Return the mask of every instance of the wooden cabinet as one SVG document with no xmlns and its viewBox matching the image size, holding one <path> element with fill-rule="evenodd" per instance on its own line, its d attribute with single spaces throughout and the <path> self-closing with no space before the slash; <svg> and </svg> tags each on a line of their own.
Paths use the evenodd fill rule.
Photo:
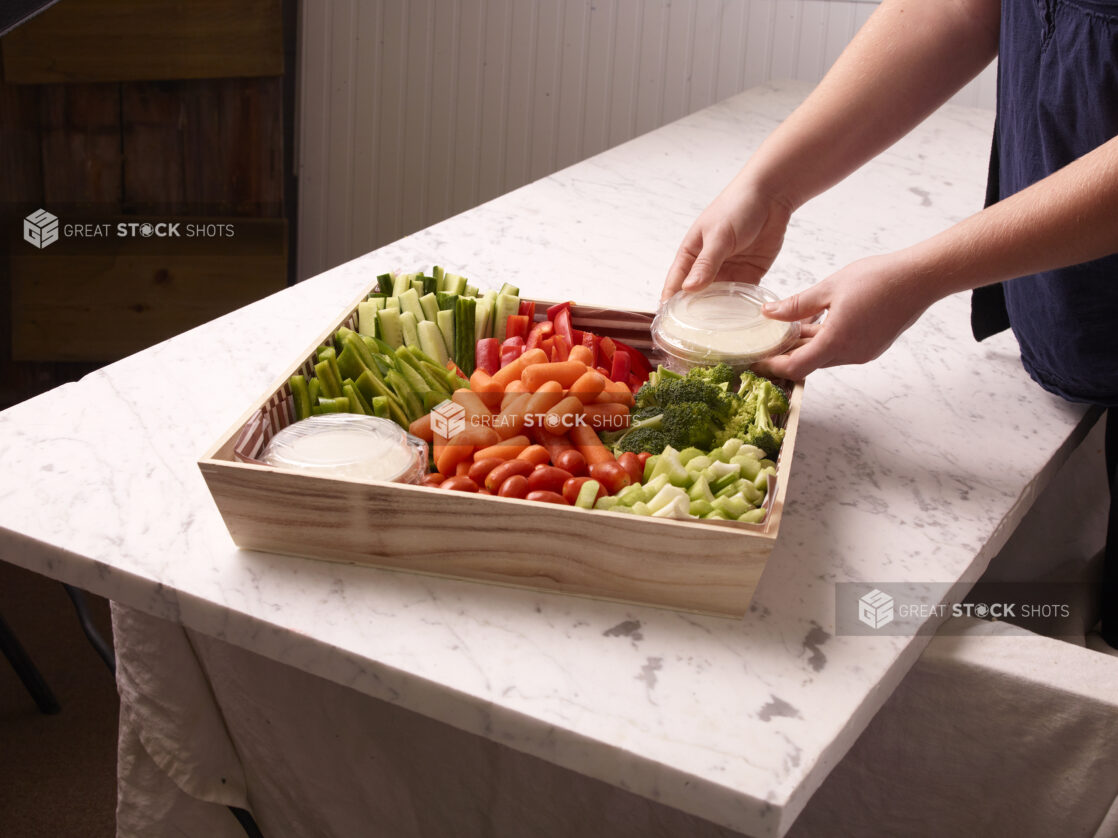
<svg viewBox="0 0 1118 838">
<path fill-rule="evenodd" d="M 0 319 L 4 327 L 0 351 L 0 407 L 88 371 L 96 364 L 117 359 L 276 291 L 288 284 L 295 202 L 292 157 L 294 4 L 282 1 L 64 0 L 0 39 L 4 78 L 0 90 Z M 59 218 L 59 240 L 39 249 L 23 240 L 23 217 L 41 208 Z M 175 236 L 149 235 L 160 223 L 178 225 Z M 122 223 L 132 234 L 118 235 Z"/>
</svg>

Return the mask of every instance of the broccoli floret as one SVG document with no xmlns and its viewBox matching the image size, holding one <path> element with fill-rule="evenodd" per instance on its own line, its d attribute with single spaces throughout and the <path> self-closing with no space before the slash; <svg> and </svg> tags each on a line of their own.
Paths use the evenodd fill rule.
<svg viewBox="0 0 1118 838">
<path fill-rule="evenodd" d="M 741 437 L 745 443 L 757 446 L 763 450 L 768 457 L 775 459 L 779 452 L 785 433 L 784 429 L 776 427 L 772 422 L 768 407 L 765 400 L 761 399 L 756 402 L 756 412 L 753 423 Z"/>
<path fill-rule="evenodd" d="M 663 408 L 662 421 L 662 430 L 667 436 L 672 446 L 680 450 L 690 447 L 700 448 L 704 451 L 710 450 L 720 426 L 714 419 L 708 406 L 698 402 L 676 402 Z"/>
<path fill-rule="evenodd" d="M 743 439 L 753 422 L 756 412 L 756 406 L 754 402 L 738 399 L 738 408 L 729 421 L 725 423 L 720 431 L 716 434 L 714 442 L 715 447 L 721 446 L 728 440 L 732 438 L 739 438 Z"/>
<path fill-rule="evenodd" d="M 698 378 L 687 377 L 677 381 L 664 382 L 657 390 L 661 406 L 684 402 L 692 402 L 704 405 L 711 411 L 713 420 L 720 423 L 728 420 L 736 410 L 735 396 L 722 387 L 710 384 Z"/>
<path fill-rule="evenodd" d="M 669 439 L 662 431 L 656 428 L 646 426 L 633 429 L 622 437 L 617 447 L 620 452 L 647 453 L 658 454 L 669 446 Z"/>
<path fill-rule="evenodd" d="M 661 414 L 662 410 L 659 406 L 651 406 L 642 408 L 631 413 L 631 420 L 635 421 L 639 421 L 652 418 Z"/>
<path fill-rule="evenodd" d="M 712 367 L 702 367 L 694 368 L 688 372 L 687 378 L 693 377 L 716 386 L 724 385 L 728 386 L 734 383 L 737 377 L 732 369 L 728 364 L 722 362 Z"/>
<path fill-rule="evenodd" d="M 770 414 L 779 415 L 785 413 L 789 410 L 789 403 L 787 395 L 777 386 L 769 380 L 749 371 L 747 371 L 741 375 L 741 384 L 738 391 L 738 395 L 747 401 L 764 402 Z"/>
</svg>

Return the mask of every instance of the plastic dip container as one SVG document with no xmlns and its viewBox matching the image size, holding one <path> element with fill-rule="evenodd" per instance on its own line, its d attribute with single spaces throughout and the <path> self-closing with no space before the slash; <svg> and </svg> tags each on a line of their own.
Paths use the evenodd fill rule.
<svg viewBox="0 0 1118 838">
<path fill-rule="evenodd" d="M 299 421 L 277 432 L 269 442 L 262 455 L 262 460 L 270 466 L 325 476 L 408 483 L 419 483 L 427 468 L 427 444 L 403 430 L 399 425 L 387 419 L 349 414 L 324 414 Z"/>
<path fill-rule="evenodd" d="M 698 292 L 679 292 L 662 304 L 651 326 L 652 343 L 664 356 L 664 366 L 678 372 L 685 372 L 693 366 L 712 365 L 723 361 L 740 372 L 765 358 L 782 353 L 793 345 L 800 335 L 800 323 L 773 320 L 762 315 L 761 307 L 766 302 L 780 299 L 775 293 L 762 287 L 745 283 L 716 281 Z"/>
</svg>

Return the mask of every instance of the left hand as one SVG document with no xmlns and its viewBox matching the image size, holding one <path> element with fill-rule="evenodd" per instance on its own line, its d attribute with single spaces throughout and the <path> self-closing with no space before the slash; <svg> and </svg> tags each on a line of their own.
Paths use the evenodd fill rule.
<svg viewBox="0 0 1118 838">
<path fill-rule="evenodd" d="M 935 299 L 907 259 L 899 253 L 865 258 L 853 263 L 804 291 L 765 307 L 765 316 L 784 321 L 806 320 L 826 311 L 826 318 L 820 324 L 804 324 L 800 341 L 788 353 L 762 361 L 754 367 L 760 374 L 798 381 L 818 368 L 848 364 L 862 364 L 877 358 L 911 325 Z"/>
</svg>

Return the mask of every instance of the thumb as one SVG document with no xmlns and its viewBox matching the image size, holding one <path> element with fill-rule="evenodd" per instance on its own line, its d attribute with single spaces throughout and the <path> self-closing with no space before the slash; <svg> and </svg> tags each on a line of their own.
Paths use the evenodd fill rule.
<svg viewBox="0 0 1118 838">
<path fill-rule="evenodd" d="M 774 302 L 766 302 L 762 308 L 763 315 L 772 319 L 783 321 L 797 321 L 813 317 L 826 309 L 830 303 L 829 295 L 820 283 L 803 291 L 781 300 Z"/>
</svg>

